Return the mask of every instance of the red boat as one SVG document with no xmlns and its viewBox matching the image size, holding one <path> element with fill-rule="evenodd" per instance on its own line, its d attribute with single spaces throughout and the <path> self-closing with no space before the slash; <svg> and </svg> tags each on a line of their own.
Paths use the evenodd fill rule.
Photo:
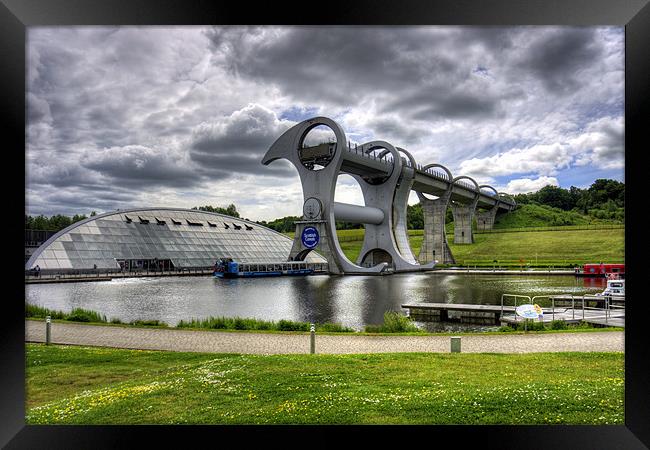
<svg viewBox="0 0 650 450">
<path fill-rule="evenodd" d="M 576 268 L 576 276 L 589 277 L 606 277 L 613 275 L 620 278 L 624 278 L 625 274 L 625 264 L 617 264 L 595 263 L 588 264 L 584 264 L 583 269 Z"/>
</svg>

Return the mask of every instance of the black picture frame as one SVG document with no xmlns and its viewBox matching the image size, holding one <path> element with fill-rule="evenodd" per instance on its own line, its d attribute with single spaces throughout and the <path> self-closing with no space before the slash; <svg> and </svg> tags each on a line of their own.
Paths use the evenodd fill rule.
<svg viewBox="0 0 650 450">
<path fill-rule="evenodd" d="M 0 350 L 2 368 L 0 444 L 9 448 L 94 448 L 165 447 L 180 438 L 189 446 L 203 439 L 211 446 L 225 444 L 233 437 L 232 446 L 277 434 L 274 443 L 307 448 L 320 443 L 331 446 L 342 443 L 331 433 L 353 434 L 367 444 L 394 436 L 404 445 L 468 445 L 492 448 L 534 448 L 637 449 L 650 447 L 650 381 L 646 361 L 650 360 L 650 346 L 645 345 L 644 327 L 650 300 L 640 296 L 644 213 L 645 166 L 640 162 L 649 145 L 644 141 L 648 126 L 650 78 L 650 7 L 647 0 L 610 1 L 598 0 L 491 0 L 487 1 L 453 0 L 436 1 L 400 0 L 329 1 L 317 4 L 305 2 L 266 2 L 262 3 L 154 0 L 0 0 L 0 18 L 1 94 L 5 155 L 12 155 L 10 170 L 5 171 L 3 192 L 11 207 L 5 214 L 5 232 L 15 247 L 3 258 L 10 264 L 3 270 L 5 291 L 4 304 L 9 317 L 3 320 Z M 42 426 L 25 425 L 24 275 L 17 260 L 25 255 L 21 243 L 10 238 L 23 232 L 19 207 L 25 200 L 17 187 L 21 177 L 7 176 L 24 171 L 25 116 L 25 47 L 26 27 L 66 25 L 201 25 L 206 24 L 236 24 L 447 25 L 566 25 L 583 26 L 612 25 L 625 27 L 625 143 L 627 296 L 628 301 L 625 337 L 625 426 L 505 426 L 339 427 L 317 426 L 294 427 L 158 426 Z"/>
</svg>

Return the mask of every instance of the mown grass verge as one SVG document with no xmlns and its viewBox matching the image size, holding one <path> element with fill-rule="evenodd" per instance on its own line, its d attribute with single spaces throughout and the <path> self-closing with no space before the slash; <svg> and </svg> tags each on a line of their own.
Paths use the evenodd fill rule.
<svg viewBox="0 0 650 450">
<path fill-rule="evenodd" d="M 624 424 L 624 359 L 622 353 L 440 354 L 412 353 L 357 355 L 232 355 L 128 350 L 27 344 L 26 424 L 598 424 Z"/>
</svg>

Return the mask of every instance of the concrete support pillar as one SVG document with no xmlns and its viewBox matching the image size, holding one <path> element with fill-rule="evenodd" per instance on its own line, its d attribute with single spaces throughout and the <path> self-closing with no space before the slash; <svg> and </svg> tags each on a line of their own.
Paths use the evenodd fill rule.
<svg viewBox="0 0 650 450">
<path fill-rule="evenodd" d="M 472 224 L 475 210 L 473 205 L 467 205 L 451 204 L 454 221 L 454 244 L 469 244 L 474 243 L 472 229 Z"/>
<path fill-rule="evenodd" d="M 480 186 L 471 177 L 465 176 L 460 176 L 453 179 L 453 185 L 460 179 L 466 179 L 472 182 L 475 186 L 476 191 L 474 199 L 469 204 L 452 203 L 451 206 L 454 222 L 454 244 L 470 244 L 474 242 L 472 228 L 473 222 L 480 193 Z"/>
<path fill-rule="evenodd" d="M 500 195 L 492 186 L 486 185 L 482 185 L 478 187 L 481 189 L 490 190 L 494 193 L 492 194 L 496 201 L 493 207 L 484 211 L 477 211 L 476 213 L 477 231 L 483 231 L 492 230 L 500 203 L 499 199 Z"/>
<path fill-rule="evenodd" d="M 495 220 L 498 208 L 498 204 L 492 208 L 488 210 L 484 211 L 477 211 L 476 213 L 477 231 L 485 231 L 492 230 Z"/>
<path fill-rule="evenodd" d="M 451 191 L 436 200 L 429 199 L 418 193 L 422 207 L 424 220 L 424 234 L 422 244 L 418 258 L 419 263 L 437 260 L 442 264 L 456 264 L 447 241 L 445 226 L 445 219 Z"/>
<path fill-rule="evenodd" d="M 430 164 L 422 167 L 423 172 L 434 168 L 441 168 L 446 175 L 442 176 L 450 182 L 448 188 L 441 196 L 436 199 L 430 199 L 426 197 L 421 193 L 417 192 L 423 212 L 424 224 L 424 233 L 422 245 L 417 259 L 421 263 L 438 260 L 440 264 L 455 264 L 455 260 L 448 245 L 446 234 L 445 224 L 447 208 L 450 202 L 453 186 L 453 177 L 450 171 L 444 166 L 440 164 Z"/>
</svg>

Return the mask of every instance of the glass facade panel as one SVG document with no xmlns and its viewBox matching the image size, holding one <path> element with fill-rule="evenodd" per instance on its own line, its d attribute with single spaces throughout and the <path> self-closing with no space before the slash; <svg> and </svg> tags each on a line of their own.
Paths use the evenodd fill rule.
<svg viewBox="0 0 650 450">
<path fill-rule="evenodd" d="M 42 269 L 77 269 L 92 268 L 95 263 L 100 268 L 116 268 L 115 259 L 171 259 L 175 267 L 211 267 L 219 257 L 230 257 L 241 262 L 277 262 L 286 261 L 292 246 L 292 240 L 270 229 L 222 215 L 198 211 L 158 209 L 154 210 L 134 210 L 103 214 L 98 218 L 92 218 L 81 225 L 74 225 L 48 246 L 38 249 L 27 263 L 28 268 L 40 265 Z M 312 253 L 308 256 L 308 262 L 326 262 L 320 255 Z M 204 226 L 188 226 L 186 221 L 201 222 Z M 150 220 L 150 224 L 141 224 L 139 217 Z M 167 225 L 158 225 L 156 219 L 165 221 Z M 131 219 L 132 223 L 127 223 L 125 215 Z M 183 224 L 174 225 L 172 219 Z M 218 226 L 208 226 L 208 221 Z M 228 224 L 230 228 L 226 230 L 224 223 Z M 246 225 L 254 229 L 247 230 Z M 235 224 L 242 229 L 235 229 Z"/>
</svg>

